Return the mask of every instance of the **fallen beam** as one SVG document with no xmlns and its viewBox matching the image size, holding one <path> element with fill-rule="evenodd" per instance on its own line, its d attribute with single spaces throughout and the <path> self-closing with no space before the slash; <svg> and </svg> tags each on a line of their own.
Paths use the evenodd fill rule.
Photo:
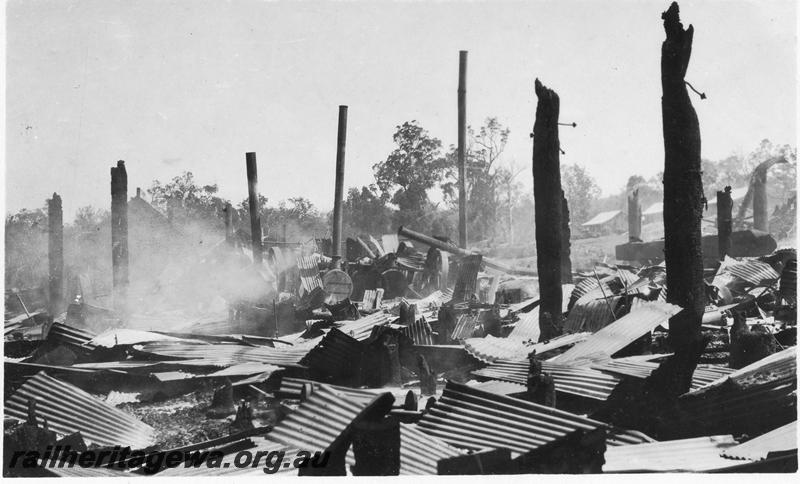
<svg viewBox="0 0 800 484">
<path fill-rule="evenodd" d="M 419 242 L 446 252 L 464 257 L 472 255 L 483 255 L 477 252 L 466 250 L 444 242 L 429 236 L 413 231 L 402 226 L 398 228 L 398 235 L 403 236 L 414 241 Z M 483 260 L 486 266 L 509 274 L 523 276 L 537 276 L 537 272 L 529 269 L 518 268 L 484 257 Z"/>
</svg>

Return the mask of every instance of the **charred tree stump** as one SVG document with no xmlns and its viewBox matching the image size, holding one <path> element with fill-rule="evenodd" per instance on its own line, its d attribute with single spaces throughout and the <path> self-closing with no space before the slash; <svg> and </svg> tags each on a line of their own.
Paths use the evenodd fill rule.
<svg viewBox="0 0 800 484">
<path fill-rule="evenodd" d="M 251 234 L 253 258 L 254 264 L 261 265 L 262 261 L 262 232 L 259 211 L 258 193 L 257 184 L 257 170 L 256 153 L 249 151 L 246 155 L 246 163 L 248 186 L 248 198 L 251 229 Z"/>
<path fill-rule="evenodd" d="M 458 149 L 457 153 L 459 178 L 458 182 L 459 196 L 459 247 L 463 249 L 467 249 L 467 212 L 466 179 L 466 89 L 467 51 L 459 51 L 459 58 L 458 108 Z"/>
<path fill-rule="evenodd" d="M 726 255 L 730 252 L 731 246 L 732 222 L 732 209 L 733 205 L 730 186 L 726 186 L 724 191 L 717 191 L 717 216 L 718 244 L 719 260 L 724 260 Z"/>
<path fill-rule="evenodd" d="M 692 50 L 693 26 L 684 29 L 680 21 L 678 4 L 674 1 L 667 11 L 662 14 L 666 38 L 662 46 L 661 69 L 663 94 L 662 99 L 663 130 L 665 151 L 664 194 L 665 259 L 667 275 L 668 301 L 684 309 L 670 319 L 669 326 L 669 340 L 677 359 L 684 359 L 686 364 L 676 364 L 674 368 L 686 371 L 672 375 L 688 392 L 696 364 L 687 364 L 702 340 L 700 328 L 705 304 L 705 290 L 701 241 L 701 222 L 704 198 L 701 178 L 700 135 L 698 118 L 690 100 L 684 79 Z"/>
<path fill-rule="evenodd" d="M 127 181 L 127 174 L 124 161 L 119 160 L 116 167 L 111 168 L 111 228 L 112 250 L 113 298 L 113 303 L 116 310 L 123 315 L 127 312 L 127 288 L 129 283 L 128 220 Z"/>
<path fill-rule="evenodd" d="M 64 286 L 63 279 L 64 260 L 63 245 L 63 219 L 62 202 L 61 198 L 57 193 L 53 193 L 52 197 L 48 202 L 48 223 L 49 227 L 48 248 L 49 276 L 49 311 L 51 318 L 56 316 L 62 311 L 63 305 L 63 290 Z"/>
<path fill-rule="evenodd" d="M 539 309 L 541 318 L 546 313 L 552 315 L 551 325 L 542 325 L 539 341 L 549 340 L 561 333 L 562 288 L 561 283 L 562 238 L 560 231 L 553 228 L 561 227 L 562 209 L 562 195 L 559 159 L 558 119 L 560 102 L 557 94 L 543 85 L 536 78 L 535 89 L 538 100 L 534 127 L 533 158 L 532 162 L 535 208 L 537 263 L 541 301 Z"/>
<path fill-rule="evenodd" d="M 572 275 L 572 269 L 570 256 L 571 254 L 571 248 L 570 239 L 571 235 L 570 224 L 570 215 L 568 203 L 562 188 L 561 194 L 562 208 L 561 231 L 562 254 L 561 261 L 561 284 L 570 284 L 573 282 Z"/>
<path fill-rule="evenodd" d="M 347 118 L 348 106 L 340 105 L 339 110 L 336 163 L 335 182 L 335 193 L 333 217 L 332 244 L 333 242 L 333 258 L 338 260 L 343 254 L 342 248 L 343 206 L 343 186 L 345 170 L 345 152 L 347 125 Z"/>
</svg>

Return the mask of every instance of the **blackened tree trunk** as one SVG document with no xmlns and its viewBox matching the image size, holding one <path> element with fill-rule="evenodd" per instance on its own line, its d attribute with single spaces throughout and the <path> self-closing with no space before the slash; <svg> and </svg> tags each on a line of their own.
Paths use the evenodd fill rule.
<svg viewBox="0 0 800 484">
<path fill-rule="evenodd" d="M 720 261 L 724 260 L 725 256 L 729 253 L 731 246 L 732 222 L 732 208 L 733 204 L 731 194 L 731 186 L 726 186 L 724 191 L 717 191 L 717 219 L 718 241 L 718 256 Z"/>
<path fill-rule="evenodd" d="M 64 265 L 63 242 L 63 219 L 62 202 L 61 198 L 57 193 L 53 193 L 52 197 L 48 202 L 48 223 L 49 227 L 48 248 L 49 276 L 49 312 L 51 317 L 55 317 L 61 312 L 63 304 L 63 271 Z"/>
<path fill-rule="evenodd" d="M 127 179 L 127 174 L 124 161 L 119 160 L 116 167 L 111 167 L 111 193 L 112 197 L 111 212 L 113 295 L 114 306 L 117 311 L 125 314 L 127 307 L 127 287 L 129 282 L 128 269 L 129 258 L 128 247 Z"/>
<path fill-rule="evenodd" d="M 685 370 L 674 376 L 676 384 L 688 391 L 696 361 L 692 364 L 689 360 L 697 354 L 697 346 L 702 344 L 700 328 L 705 304 L 705 291 L 701 239 L 701 220 L 704 197 L 701 176 L 701 143 L 698 118 L 690 100 L 684 80 L 692 50 L 693 26 L 684 29 L 680 21 L 678 4 L 674 1 L 667 11 L 662 14 L 666 38 L 662 46 L 661 67 L 663 96 L 662 102 L 663 129 L 665 150 L 664 195 L 665 257 L 667 276 L 668 302 L 678 305 L 684 309 L 671 319 L 669 325 L 669 340 L 678 360 L 687 359 L 675 367 Z"/>
<path fill-rule="evenodd" d="M 535 89 L 538 100 L 533 134 L 534 138 L 532 167 L 533 173 L 537 257 L 540 297 L 540 341 L 545 341 L 561 334 L 561 318 L 562 296 L 561 275 L 562 239 L 561 235 L 562 199 L 559 159 L 558 117 L 560 104 L 558 94 L 542 85 L 536 78 Z"/>
<path fill-rule="evenodd" d="M 570 221 L 570 215 L 568 203 L 562 188 L 561 193 L 562 208 L 561 231 L 562 252 L 561 257 L 561 280 L 562 284 L 568 284 L 573 282 L 572 278 L 571 253 L 570 236 L 571 238 Z"/>
</svg>

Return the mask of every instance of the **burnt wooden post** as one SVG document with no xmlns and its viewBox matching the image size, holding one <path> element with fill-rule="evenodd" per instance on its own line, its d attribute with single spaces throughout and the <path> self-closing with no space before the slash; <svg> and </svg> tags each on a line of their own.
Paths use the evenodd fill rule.
<svg viewBox="0 0 800 484">
<path fill-rule="evenodd" d="M 562 209 L 562 193 L 560 176 L 559 155 L 558 120 L 560 103 L 558 95 L 536 79 L 535 90 L 538 100 L 534 127 L 533 158 L 532 162 L 535 208 L 537 263 L 541 302 L 539 307 L 541 328 L 539 341 L 546 341 L 560 334 L 561 324 L 562 292 L 561 279 L 562 239 L 560 231 L 553 228 L 561 227 Z M 545 313 L 551 315 L 550 324 L 546 324 Z"/>
<path fill-rule="evenodd" d="M 466 188 L 466 89 L 467 51 L 459 51 L 459 58 L 458 108 L 458 149 L 457 153 L 458 159 L 459 185 L 459 246 L 463 249 L 467 249 L 467 211 Z"/>
<path fill-rule="evenodd" d="M 228 244 L 232 244 L 234 239 L 233 222 L 233 209 L 230 203 L 226 203 L 226 204 L 223 210 L 224 214 L 225 232 L 225 239 Z"/>
<path fill-rule="evenodd" d="M 642 242 L 641 236 L 642 218 L 641 205 L 639 199 L 639 190 L 638 187 L 632 189 L 629 193 L 627 198 L 628 216 L 628 226 L 629 242 Z"/>
<path fill-rule="evenodd" d="M 348 106 L 340 105 L 339 110 L 336 163 L 335 182 L 335 194 L 333 220 L 332 241 L 333 245 L 332 252 L 333 259 L 338 259 L 343 256 L 342 243 L 343 188 L 345 168 L 345 154 L 347 123 L 347 118 Z"/>
<path fill-rule="evenodd" d="M 684 79 L 690 58 L 694 30 L 691 25 L 685 30 L 680 21 L 678 4 L 674 1 L 667 11 L 662 14 L 666 38 L 662 45 L 661 65 L 663 130 L 665 153 L 664 186 L 664 201 L 665 255 L 668 294 L 667 301 L 684 308 L 669 321 L 669 341 L 675 352 L 676 359 L 685 361 L 675 367 L 686 370 L 672 376 L 676 385 L 688 391 L 696 363 L 688 360 L 699 353 L 696 349 L 703 344 L 700 329 L 705 303 L 705 290 L 701 241 L 701 222 L 704 196 L 701 177 L 701 142 L 698 118 L 690 100 Z"/>
<path fill-rule="evenodd" d="M 718 240 L 718 248 L 719 258 L 721 262 L 730 251 L 731 245 L 732 223 L 732 208 L 733 204 L 731 194 L 731 187 L 727 185 L 723 191 L 717 191 L 717 218 Z"/>
<path fill-rule="evenodd" d="M 760 164 L 753 173 L 752 179 L 753 193 L 753 228 L 760 231 L 769 232 L 769 219 L 767 197 L 767 185 L 766 181 L 767 175 L 767 170 L 770 165 Z"/>
<path fill-rule="evenodd" d="M 60 313 L 63 303 L 63 290 L 64 286 L 63 281 L 64 258 L 63 249 L 63 219 L 62 202 L 61 198 L 57 193 L 53 193 L 52 198 L 47 202 L 48 206 L 48 223 L 49 227 L 48 248 L 49 276 L 49 312 L 51 317 L 55 317 Z"/>
<path fill-rule="evenodd" d="M 570 216 L 568 202 L 562 188 L 561 193 L 562 212 L 561 227 L 562 256 L 561 258 L 561 284 L 573 283 L 572 274 L 572 269 L 570 256 L 571 252 L 571 248 L 570 239 L 571 235 L 570 224 Z"/>
<path fill-rule="evenodd" d="M 113 303 L 116 310 L 125 313 L 127 309 L 127 287 L 129 283 L 128 268 L 129 264 L 128 241 L 128 211 L 127 188 L 127 174 L 124 161 L 119 160 L 116 167 L 111 167 L 111 194 L 112 198 L 111 209 L 112 266 L 113 282 Z"/>
<path fill-rule="evenodd" d="M 262 263 L 262 242 L 261 237 L 262 233 L 259 212 L 259 208 L 257 184 L 257 170 L 256 153 L 249 151 L 246 155 L 246 164 L 248 185 L 250 221 L 253 258 L 254 264 L 259 265 Z"/>
</svg>

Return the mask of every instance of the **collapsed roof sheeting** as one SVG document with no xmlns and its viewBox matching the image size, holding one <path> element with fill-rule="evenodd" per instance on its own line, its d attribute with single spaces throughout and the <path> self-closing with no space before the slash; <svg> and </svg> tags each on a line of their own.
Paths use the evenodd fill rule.
<svg viewBox="0 0 800 484">
<path fill-rule="evenodd" d="M 592 335 L 583 342 L 576 345 L 554 359 L 560 363 L 567 363 L 597 353 L 603 353 L 610 356 L 667 320 L 682 309 L 678 306 L 658 301 L 654 301 L 648 304 L 640 306 L 621 318 Z"/>
<path fill-rule="evenodd" d="M 270 439 L 311 452 L 322 452 L 329 448 L 348 429 L 355 418 L 368 407 L 370 401 L 364 400 L 349 401 L 327 385 L 319 385 L 314 388 L 310 396 L 293 412 L 279 423 L 275 427 L 269 434 Z"/>
<path fill-rule="evenodd" d="M 303 357 L 309 352 L 310 348 L 304 347 L 275 348 L 262 346 L 247 346 L 235 344 L 205 344 L 156 342 L 143 345 L 141 351 L 161 356 L 193 360 L 205 360 L 217 362 L 224 361 L 231 365 L 249 362 L 257 362 L 282 366 L 298 364 Z"/>
<path fill-rule="evenodd" d="M 461 455 L 465 452 L 452 446 L 442 440 L 422 432 L 417 425 L 400 423 L 400 466 L 399 475 L 437 475 L 437 465 L 440 460 Z"/>
<path fill-rule="evenodd" d="M 797 439 L 797 422 L 795 421 L 738 445 L 724 450 L 721 454 L 725 457 L 736 459 L 743 459 L 755 461 L 765 459 L 770 452 L 790 450 L 798 448 Z"/>
<path fill-rule="evenodd" d="M 5 415 L 11 417 L 27 421 L 28 403 L 31 399 L 36 400 L 36 410 L 37 424 L 46 419 L 50 429 L 62 435 L 67 435 L 78 432 L 88 441 L 103 446 L 130 446 L 135 449 L 144 448 L 154 443 L 154 429 L 124 412 L 111 406 L 74 386 L 51 377 L 44 372 L 39 372 L 19 388 L 5 403 Z"/>
<path fill-rule="evenodd" d="M 523 453 L 559 439 L 577 430 L 593 430 L 607 427 L 603 423 L 563 411 L 518 399 L 477 390 L 466 385 L 448 381 L 442 396 L 418 423 L 420 430 L 443 440 L 452 445 L 473 450 L 489 448 L 507 448 L 515 452 Z"/>
<path fill-rule="evenodd" d="M 369 338 L 372 333 L 372 327 L 384 325 L 396 318 L 391 317 L 383 311 L 379 311 L 368 316 L 355 320 L 341 321 L 338 327 L 339 331 L 359 341 L 363 341 Z"/>
<path fill-rule="evenodd" d="M 677 472 L 681 471 L 700 472 L 735 466 L 737 462 L 726 459 L 720 455 L 722 451 L 736 445 L 736 442 L 730 434 L 633 445 L 610 447 L 606 449 L 603 472 L 608 473 L 635 472 Z"/>
<path fill-rule="evenodd" d="M 655 369 L 659 367 L 659 363 L 650 361 L 642 361 L 638 359 L 619 358 L 591 365 L 594 369 L 610 373 L 644 379 L 648 377 Z M 719 379 L 736 371 L 727 367 L 707 365 L 698 365 L 694 372 L 691 385 L 692 390 L 698 389 L 710 384 Z"/>
<path fill-rule="evenodd" d="M 588 368 L 556 364 L 545 360 L 542 364 L 542 371 L 553 376 L 556 391 L 592 399 L 605 401 L 620 381 L 619 377 Z M 525 360 L 507 361 L 498 361 L 486 368 L 471 372 L 476 376 L 512 382 L 527 386 L 529 362 Z"/>
<path fill-rule="evenodd" d="M 527 344 L 525 339 L 500 338 L 489 335 L 483 338 L 471 338 L 464 341 L 465 349 L 473 356 L 484 362 L 491 363 L 500 360 L 523 360 L 533 351 L 540 355 L 546 352 L 574 344 L 585 340 L 591 333 L 585 332 L 563 335 L 541 343 Z"/>
<path fill-rule="evenodd" d="M 773 267 L 766 263 L 756 260 L 743 260 L 726 265 L 725 272 L 729 273 L 753 285 L 769 284 L 773 283 L 779 279 L 780 275 Z"/>
</svg>

